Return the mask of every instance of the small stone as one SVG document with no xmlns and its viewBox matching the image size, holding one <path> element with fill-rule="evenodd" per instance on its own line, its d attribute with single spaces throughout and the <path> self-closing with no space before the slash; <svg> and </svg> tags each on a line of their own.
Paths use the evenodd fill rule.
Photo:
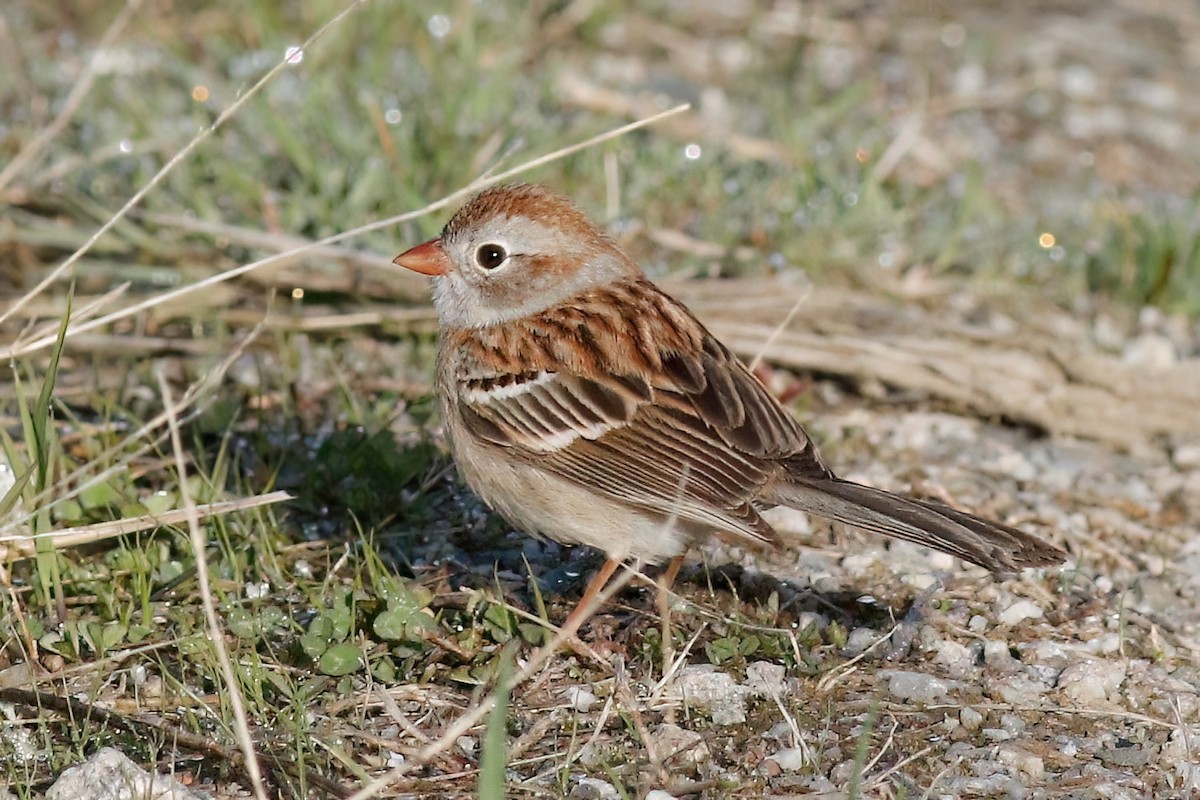
<svg viewBox="0 0 1200 800">
<path fill-rule="evenodd" d="M 768 759 L 775 762 L 783 771 L 797 771 L 801 769 L 808 763 L 807 755 L 804 748 L 792 747 L 790 748 L 785 748 L 769 756 Z"/>
<path fill-rule="evenodd" d="M 810 628 L 817 633 L 828 627 L 829 619 L 825 616 L 816 612 L 806 611 L 801 613 L 797 616 L 796 625 L 796 630 L 803 631 Z"/>
<path fill-rule="evenodd" d="M 1001 716 L 1001 728 L 1006 731 L 1014 735 L 1018 735 L 1024 732 L 1026 728 L 1026 724 L 1024 720 L 1015 714 L 1010 714 L 1006 713 Z"/>
<path fill-rule="evenodd" d="M 916 672 L 896 670 L 890 674 L 888 685 L 889 694 L 898 699 L 929 704 L 944 698 L 950 687 L 947 682 L 928 674 Z"/>
<path fill-rule="evenodd" d="M 462 753 L 468 756 L 472 755 L 476 749 L 477 743 L 474 738 L 466 736 L 461 736 L 456 740 L 456 744 Z"/>
<path fill-rule="evenodd" d="M 996 757 L 1000 762 L 1018 770 L 1034 781 L 1040 781 L 1044 775 L 1044 763 L 1041 758 L 1021 748 L 1011 744 L 1005 744 L 1000 747 Z"/>
<path fill-rule="evenodd" d="M 1111 654 L 1115 653 L 1120 649 L 1121 643 L 1121 636 L 1115 632 L 1109 632 L 1087 641 L 1087 646 L 1090 651 L 1097 654 Z"/>
<path fill-rule="evenodd" d="M 659 754 L 664 760 L 671 759 L 693 764 L 707 763 L 710 759 L 710 752 L 706 742 L 701 734 L 670 723 L 666 723 L 659 727 L 654 737 Z"/>
<path fill-rule="evenodd" d="M 1043 611 L 1038 605 L 1027 599 L 1023 599 L 1014 603 L 1000 613 L 999 619 L 1002 624 L 1012 626 L 1026 619 L 1034 619 L 1043 617 Z"/>
<path fill-rule="evenodd" d="M 843 651 L 844 655 L 851 657 L 857 656 L 863 652 L 877 641 L 881 634 L 877 631 L 871 628 L 859 627 L 849 633 Z"/>
<path fill-rule="evenodd" d="M 975 660 L 974 655 L 970 649 L 961 643 L 951 640 L 941 640 L 935 646 L 936 652 L 934 663 L 945 667 L 948 672 L 955 677 L 964 677 L 973 671 Z"/>
<path fill-rule="evenodd" d="M 762 661 L 758 661 L 747 665 L 745 686 L 753 695 L 761 697 L 783 697 L 786 692 L 786 670 L 783 665 Z"/>
<path fill-rule="evenodd" d="M 1008 672 L 1014 671 L 1019 668 L 1020 664 L 1012 655 L 1007 642 L 1000 640 L 985 640 L 984 645 L 984 661 L 986 666 L 992 669 Z"/>
<path fill-rule="evenodd" d="M 115 748 L 105 746 L 84 762 L 65 771 L 44 795 L 49 800 L 107 800 L 120 797 L 131 797 L 148 800 L 200 800 L 202 796 L 189 790 L 167 776 L 150 773 Z"/>
<path fill-rule="evenodd" d="M 678 800 L 675 796 L 663 790 L 657 789 L 648 792 L 645 796 L 645 800 Z"/>
<path fill-rule="evenodd" d="M 977 614 L 972 616 L 968 621 L 967 628 L 974 633 L 981 633 L 987 629 L 989 625 L 989 623 L 986 617 Z"/>
<path fill-rule="evenodd" d="M 1138 336 L 1130 341 L 1124 349 L 1122 360 L 1126 363 L 1147 368 L 1151 370 L 1160 370 L 1172 368 L 1178 362 L 1178 356 L 1174 343 L 1165 335 L 1154 333 L 1146 333 Z"/>
<path fill-rule="evenodd" d="M 562 691 L 562 695 L 569 707 L 579 712 L 586 713 L 595 705 L 598 700 L 597 696 L 587 687 L 581 686 L 570 686 Z"/>
<path fill-rule="evenodd" d="M 731 676 L 707 665 L 691 665 L 681 670 L 671 688 L 671 694 L 684 703 L 708 711 L 713 724 L 725 726 L 744 723 L 746 719 L 745 697 L 747 690 L 735 682 Z"/>
<path fill-rule="evenodd" d="M 1096 94 L 1098 81 L 1094 73 L 1090 67 L 1080 64 L 1069 64 L 1064 67 L 1059 76 L 1061 88 L 1064 94 L 1073 99 L 1080 99 L 1091 98 Z"/>
<path fill-rule="evenodd" d="M 1084 707 L 1107 704 L 1109 696 L 1117 691 L 1126 678 L 1126 667 L 1122 662 L 1087 658 L 1066 667 L 1059 677 L 1058 685 L 1064 696 L 1077 705 Z"/>
<path fill-rule="evenodd" d="M 1189 444 L 1176 447 L 1172 453 L 1172 459 L 1176 467 L 1182 470 L 1191 470 L 1200 469 L 1200 444 Z"/>
<path fill-rule="evenodd" d="M 961 709 L 959 715 L 959 719 L 964 728 L 970 731 L 976 731 L 981 728 L 984 717 L 980 712 L 968 706 Z"/>
<path fill-rule="evenodd" d="M 150 674 L 146 678 L 139 690 L 142 697 L 146 699 L 158 699 L 164 696 L 164 683 L 162 677 L 156 674 Z"/>
<path fill-rule="evenodd" d="M 999 679 L 993 680 L 985 684 L 985 691 L 989 696 L 1006 703 L 1016 706 L 1031 706 L 1039 704 L 1049 688 L 1049 684 L 1022 673 L 1018 673 Z"/>
<path fill-rule="evenodd" d="M 1038 474 L 1038 468 L 1023 454 L 1016 450 L 1008 450 L 980 464 L 981 469 L 991 474 L 1022 482 L 1033 480 Z"/>
<path fill-rule="evenodd" d="M 568 795 L 569 800 L 615 800 L 621 796 L 610 782 L 593 778 L 586 777 L 579 779 Z"/>
<path fill-rule="evenodd" d="M 786 721 L 782 720 L 770 728 L 764 735 L 764 738 L 771 739 L 775 741 L 781 742 L 790 740 L 793 735 L 793 726 Z"/>
<path fill-rule="evenodd" d="M 1149 762 L 1151 755 L 1150 748 L 1129 745 L 1102 749 L 1097 752 L 1097 757 L 1108 766 L 1137 770 Z"/>
</svg>

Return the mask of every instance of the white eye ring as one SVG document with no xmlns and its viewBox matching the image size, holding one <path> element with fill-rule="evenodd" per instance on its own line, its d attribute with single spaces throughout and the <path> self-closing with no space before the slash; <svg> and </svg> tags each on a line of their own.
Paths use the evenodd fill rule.
<svg viewBox="0 0 1200 800">
<path fill-rule="evenodd" d="M 508 252 L 503 246 L 497 243 L 487 243 L 480 246 L 476 251 L 475 256 L 476 262 L 480 268 L 486 271 L 492 271 L 503 265 L 508 258 Z"/>
</svg>

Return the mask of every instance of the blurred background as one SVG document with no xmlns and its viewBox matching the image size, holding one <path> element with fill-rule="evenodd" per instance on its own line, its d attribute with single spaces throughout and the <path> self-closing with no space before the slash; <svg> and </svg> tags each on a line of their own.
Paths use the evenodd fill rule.
<svg viewBox="0 0 1200 800">
<path fill-rule="evenodd" d="M 570 2 L 365 3 L 346 15 L 147 197 L 131 220 L 102 241 L 78 270 L 88 288 L 124 279 L 162 285 L 259 252 L 150 217 L 156 214 L 315 239 L 420 206 L 478 177 L 678 102 L 693 103 L 693 113 L 529 174 L 574 196 L 620 232 L 670 230 L 725 248 L 719 258 L 663 250 L 653 235 L 630 235 L 650 267 L 725 274 L 799 267 L 825 280 L 895 281 L 916 270 L 997 285 L 1024 284 L 1068 303 L 1083 295 L 1194 312 L 1200 299 L 1197 250 L 1200 106 L 1187 78 L 1199 67 L 1200 16 L 1191 2 L 930 3 L 770 2 L 624 4 L 581 0 Z M 261 76 L 345 6 L 330 2 L 246 5 L 141 3 L 102 53 L 96 44 L 124 7 L 118 2 L 14 3 L 3 14 L 2 153 L 6 163 L 49 127 L 89 62 L 96 78 L 59 133 L 3 182 L 6 293 L 29 286 Z M 354 246 L 383 253 L 436 231 L 444 214 L 357 239 Z M 743 244 L 754 250 L 740 259 L 729 250 Z"/>
</svg>

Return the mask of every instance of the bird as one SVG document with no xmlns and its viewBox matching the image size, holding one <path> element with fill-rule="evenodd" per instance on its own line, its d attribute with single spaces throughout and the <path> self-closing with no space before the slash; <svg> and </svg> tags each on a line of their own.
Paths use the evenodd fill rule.
<svg viewBox="0 0 1200 800">
<path fill-rule="evenodd" d="M 803 427 L 741 360 L 723 344 L 679 301 L 663 290 L 566 196 L 535 183 L 497 185 L 476 193 L 453 214 L 437 237 L 397 255 L 393 264 L 432 277 L 432 299 L 440 323 L 436 383 L 452 455 L 467 485 L 495 511 L 528 534 L 599 549 L 607 558 L 586 586 L 576 612 L 597 597 L 622 562 L 669 563 L 664 574 L 673 582 L 686 551 L 713 535 L 738 543 L 774 548 L 783 541 L 761 512 L 782 505 L 865 530 L 941 550 L 1001 575 L 1062 563 L 1065 551 L 1023 530 L 934 501 L 904 496 L 837 477 Z"/>
</svg>

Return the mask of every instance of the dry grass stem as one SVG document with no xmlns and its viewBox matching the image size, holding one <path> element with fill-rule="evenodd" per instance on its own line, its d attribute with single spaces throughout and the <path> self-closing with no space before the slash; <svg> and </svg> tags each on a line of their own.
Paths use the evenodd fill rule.
<svg viewBox="0 0 1200 800">
<path fill-rule="evenodd" d="M 161 513 L 124 518 L 107 522 L 61 529 L 34 535 L 0 535 L 0 562 L 33 557 L 36 553 L 36 541 L 43 538 L 51 540 L 53 548 L 60 549 L 92 543 L 134 532 L 179 524 L 189 520 L 192 514 L 201 519 L 273 504 L 293 499 L 286 491 L 276 491 L 262 495 L 234 500 L 214 502 L 189 509 L 176 509 Z"/>
<path fill-rule="evenodd" d="M 206 552 L 207 545 L 205 533 L 200 524 L 199 510 L 193 501 L 186 481 L 187 467 L 180 431 L 168 383 L 164 375 L 158 372 L 159 386 L 167 416 L 168 427 L 178 475 L 180 496 L 183 503 L 196 564 L 197 581 L 212 646 L 217 657 L 224 680 L 233 716 L 235 735 L 245 760 L 245 766 L 256 800 L 267 800 L 267 795 L 255 749 L 240 683 L 225 644 L 225 631 L 220 621 L 212 592 Z"/>
</svg>

